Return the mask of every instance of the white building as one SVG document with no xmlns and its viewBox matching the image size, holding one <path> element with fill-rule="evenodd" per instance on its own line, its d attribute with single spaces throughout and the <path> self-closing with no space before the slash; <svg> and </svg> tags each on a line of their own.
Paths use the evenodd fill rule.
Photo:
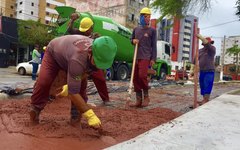
<svg viewBox="0 0 240 150">
<path fill-rule="evenodd" d="M 224 65 L 229 64 L 235 64 L 236 62 L 236 57 L 234 55 L 230 55 L 230 56 L 227 54 L 226 53 L 227 49 L 233 47 L 233 45 L 237 44 L 240 48 L 240 35 L 236 36 L 230 36 L 226 38 L 225 39 L 225 49 L 224 46 L 224 38 L 221 42 L 221 56 L 224 56 L 224 60 Z M 224 51 L 224 55 L 223 54 L 223 49 Z"/>
<path fill-rule="evenodd" d="M 37 21 L 39 18 L 38 14 L 39 12 L 39 0 L 16 0 L 16 17 L 17 19 L 28 20 L 33 20 Z"/>
</svg>

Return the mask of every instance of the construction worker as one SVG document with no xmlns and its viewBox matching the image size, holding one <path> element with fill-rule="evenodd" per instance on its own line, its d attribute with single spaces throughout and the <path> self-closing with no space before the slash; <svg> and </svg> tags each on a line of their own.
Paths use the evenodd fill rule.
<svg viewBox="0 0 240 150">
<path fill-rule="evenodd" d="M 214 60 L 216 52 L 216 49 L 214 45 L 213 47 L 214 41 L 209 37 L 204 38 L 202 35 L 198 34 L 197 37 L 198 38 L 202 41 L 203 49 L 202 47 L 199 51 L 199 73 L 200 71 L 199 81 L 201 93 L 202 97 L 203 95 L 203 100 L 199 101 L 197 101 L 198 105 L 199 106 L 209 101 L 213 85 L 214 79 L 215 65 Z M 194 65 L 191 65 L 190 74 L 192 77 L 194 74 Z M 195 65 L 195 61 L 194 59 L 194 63 Z"/>
<path fill-rule="evenodd" d="M 75 28 L 73 28 L 73 24 L 75 20 L 79 18 L 79 16 L 77 13 L 73 13 L 71 16 L 71 20 L 69 25 L 68 32 L 71 34 L 75 34 L 87 36 L 94 39 L 98 38 L 100 36 L 96 33 L 93 33 L 93 27 L 94 23 L 93 22 L 90 18 L 86 17 L 81 20 L 80 24 L 79 29 Z M 97 89 L 99 94 L 103 101 L 103 104 L 106 105 L 112 105 L 111 101 L 110 103 L 108 92 L 106 83 L 105 74 L 103 70 L 99 69 L 95 69 L 95 70 L 91 72 L 90 77 L 93 81 Z M 78 122 L 79 118 L 79 114 L 76 108 L 72 104 L 71 109 L 72 123 L 77 122 Z M 86 103 L 88 99 L 86 92 L 87 84 L 87 77 L 85 81 L 84 79 L 81 84 L 83 85 L 82 91 L 81 93 Z"/>
<path fill-rule="evenodd" d="M 68 31 L 71 34 L 75 34 L 84 35 L 94 39 L 98 38 L 100 36 L 96 33 L 93 33 L 93 22 L 90 18 L 86 17 L 81 20 L 80 24 L 79 29 L 73 28 L 72 25 L 74 21 L 78 18 L 78 14 L 75 13 L 71 15 L 71 19 L 70 24 Z M 108 91 L 107 88 L 106 81 L 104 73 L 104 71 L 100 69 L 95 69 L 90 75 L 94 83 L 95 84 L 99 94 L 103 101 L 103 104 L 108 105 L 112 104 L 111 103 L 109 99 Z"/>
<path fill-rule="evenodd" d="M 136 62 L 133 81 L 134 85 L 134 90 L 136 93 L 136 103 L 134 104 L 130 104 L 130 106 L 140 107 L 144 107 L 148 106 L 150 101 L 148 91 L 149 87 L 148 86 L 148 78 L 147 80 L 148 75 L 147 73 L 148 71 L 148 67 L 152 67 L 155 63 L 156 59 L 156 30 L 150 27 L 149 24 L 150 22 L 151 12 L 149 8 L 146 7 L 140 10 L 140 26 L 136 27 L 133 31 L 131 41 L 134 45 L 138 44 L 138 48 Z"/>
<path fill-rule="evenodd" d="M 81 82 L 91 70 L 96 68 L 103 69 L 107 69 L 112 65 L 114 58 L 116 54 L 117 48 L 116 44 L 113 39 L 107 36 L 103 36 L 94 40 L 88 37 L 80 35 L 68 35 L 60 37 L 54 39 L 48 44 L 41 67 L 39 79 L 36 83 L 31 97 L 31 101 L 30 120 L 35 123 L 39 123 L 39 114 L 44 108 L 48 101 L 49 91 L 52 83 L 57 75 L 59 70 L 64 70 L 67 74 L 67 85 L 63 88 L 67 89 L 68 95 L 72 103 L 76 106 L 78 110 L 88 121 L 89 126 L 93 127 L 98 128 L 101 124 L 100 120 L 84 101 L 82 97 L 79 93 L 81 86 Z M 64 96 L 65 93 L 60 93 Z M 101 50 L 104 48 L 104 51 Z"/>
</svg>

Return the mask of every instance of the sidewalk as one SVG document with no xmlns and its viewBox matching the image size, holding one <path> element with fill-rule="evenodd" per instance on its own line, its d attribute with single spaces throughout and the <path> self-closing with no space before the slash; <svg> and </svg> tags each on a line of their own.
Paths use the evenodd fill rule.
<svg viewBox="0 0 240 150">
<path fill-rule="evenodd" d="M 157 127 L 143 134 L 138 136 L 135 138 L 113 146 L 106 149 L 109 150 L 152 150 L 156 149 L 179 150 L 224 150 L 238 150 L 240 146 L 240 116 L 240 95 L 223 94 L 223 95 L 217 98 L 212 100 L 208 103 L 175 119 L 170 122 Z"/>
</svg>

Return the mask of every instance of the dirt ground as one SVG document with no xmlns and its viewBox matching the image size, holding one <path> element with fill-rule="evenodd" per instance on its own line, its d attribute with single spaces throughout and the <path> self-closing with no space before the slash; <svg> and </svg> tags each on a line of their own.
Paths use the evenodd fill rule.
<svg viewBox="0 0 240 150">
<path fill-rule="evenodd" d="M 89 103 L 97 105 L 93 109 L 97 115 L 101 119 L 103 130 L 103 134 L 101 135 L 95 130 L 88 127 L 85 119 L 83 118 L 80 125 L 73 126 L 69 124 L 70 112 L 70 102 L 67 98 L 57 99 L 47 105 L 40 117 L 40 124 L 36 125 L 32 125 L 29 121 L 29 117 L 28 112 L 30 104 L 30 98 L 16 99 L 12 98 L 8 100 L 0 101 L 0 149 L 10 150 L 14 149 L 35 150 L 67 150 L 78 149 L 95 150 L 102 149 L 121 142 L 130 139 L 151 129 L 169 121 L 191 110 L 189 107 L 193 105 L 193 85 L 182 86 L 180 85 L 173 85 L 169 86 L 161 86 L 150 89 L 151 104 L 145 108 L 139 108 L 125 109 L 125 105 L 127 96 L 127 92 L 116 92 L 110 93 L 110 98 L 114 104 L 113 106 L 103 106 L 100 97 L 96 94 L 89 96 Z M 225 84 L 214 84 L 212 99 L 226 92 L 240 88 L 240 83 L 227 83 Z M 107 86 L 113 88 L 116 84 L 121 87 L 129 85 L 126 83 L 109 82 Z M 134 93 L 132 98 L 134 101 Z"/>
</svg>

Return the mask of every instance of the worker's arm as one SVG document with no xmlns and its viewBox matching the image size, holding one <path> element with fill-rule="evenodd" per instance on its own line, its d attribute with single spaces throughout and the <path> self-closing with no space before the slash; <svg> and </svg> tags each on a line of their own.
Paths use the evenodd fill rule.
<svg viewBox="0 0 240 150">
<path fill-rule="evenodd" d="M 69 21 L 67 32 L 70 34 L 80 34 L 80 32 L 77 28 L 73 28 L 73 25 L 75 21 L 76 20 L 80 17 L 79 16 L 77 13 L 73 13 L 70 18 L 71 18 L 70 23 Z"/>
<path fill-rule="evenodd" d="M 80 95 L 81 94 L 69 94 L 69 97 L 71 101 L 79 111 L 79 112 L 83 114 L 83 118 L 84 116 L 88 121 L 88 125 L 92 127 L 97 128 L 101 127 L 101 122 L 94 112 L 93 111 L 93 110 L 88 107 L 90 106 L 88 106 Z"/>
<path fill-rule="evenodd" d="M 200 34 L 197 34 L 197 38 L 199 38 L 202 42 L 203 44 L 207 44 L 208 42 L 209 41 Z"/>
<path fill-rule="evenodd" d="M 135 30 L 134 28 L 131 39 L 131 43 L 135 45 L 139 43 L 139 41 L 135 36 Z"/>
</svg>

